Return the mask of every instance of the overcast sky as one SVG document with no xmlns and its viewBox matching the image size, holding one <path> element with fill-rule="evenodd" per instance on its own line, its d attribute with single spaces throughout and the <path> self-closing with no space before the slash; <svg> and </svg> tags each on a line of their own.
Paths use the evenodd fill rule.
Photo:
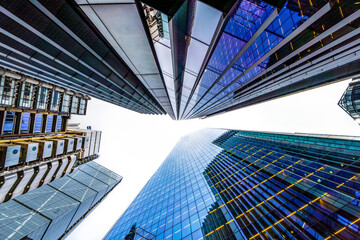
<svg viewBox="0 0 360 240">
<path fill-rule="evenodd" d="M 349 80 L 338 83 L 245 108 L 202 120 L 197 119 L 180 121 L 174 121 L 168 116 L 142 115 L 96 99 L 89 101 L 86 116 L 72 116 L 71 122 L 80 122 L 83 129 L 90 124 L 94 130 L 102 130 L 102 138 L 100 152 L 101 157 L 95 161 L 123 176 L 123 180 L 91 214 L 68 236 L 67 240 L 80 239 L 94 240 L 103 238 L 115 222 L 119 218 L 169 153 L 180 138 L 189 133 L 204 128 L 222 128 L 267 131 L 313 133 L 347 135 L 360 135 L 360 126 L 336 104 L 347 87 Z"/>
</svg>

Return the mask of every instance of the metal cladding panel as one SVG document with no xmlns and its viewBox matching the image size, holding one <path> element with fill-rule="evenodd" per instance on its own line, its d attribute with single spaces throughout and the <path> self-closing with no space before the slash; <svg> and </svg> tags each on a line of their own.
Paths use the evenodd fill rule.
<svg viewBox="0 0 360 240">
<path fill-rule="evenodd" d="M 96 140 L 96 133 L 98 132 L 94 131 L 93 131 L 91 135 L 90 145 L 89 154 L 90 156 L 95 154 L 94 153 L 94 152 Z"/>
<path fill-rule="evenodd" d="M 99 153 L 100 148 L 100 144 L 102 132 L 100 131 L 97 132 L 96 143 L 95 150 L 95 154 Z"/>
<path fill-rule="evenodd" d="M 75 140 L 75 144 L 74 142 L 75 148 L 75 150 L 80 150 L 82 146 L 82 144 L 85 138 L 83 137 L 76 137 L 74 138 Z"/>
<path fill-rule="evenodd" d="M 24 170 L 23 175 L 24 173 L 23 177 L 14 190 L 12 194 L 11 198 L 14 198 L 22 194 L 23 194 L 24 191 L 26 186 L 31 178 L 35 173 L 34 168 L 32 168 Z"/>
<path fill-rule="evenodd" d="M 92 139 L 88 136 L 85 137 L 84 145 L 84 149 L 83 156 L 81 157 L 85 157 L 89 156 L 90 140 Z"/>
<path fill-rule="evenodd" d="M 0 203 L 4 202 L 5 198 L 9 191 L 15 183 L 18 177 L 17 173 L 12 173 L 14 174 L 10 174 L 4 177 L 4 183 L 0 188 Z"/>
<path fill-rule="evenodd" d="M 76 160 L 76 156 L 75 155 L 71 155 L 73 156 L 70 156 L 70 161 L 69 165 L 66 170 L 65 174 L 69 174 L 72 170 L 72 168 L 74 165 Z"/>
<path fill-rule="evenodd" d="M 64 153 L 64 150 L 65 140 L 56 139 L 52 140 L 54 141 L 54 155 L 56 156 Z"/>
<path fill-rule="evenodd" d="M 65 149 L 66 153 L 73 152 L 74 150 L 74 142 L 75 142 L 73 138 L 66 138 L 64 139 L 65 141 Z"/>
<path fill-rule="evenodd" d="M 38 155 L 39 144 L 34 142 L 19 142 L 19 143 L 21 146 L 21 160 L 22 162 L 26 162 L 33 161 L 37 159 Z"/>
<path fill-rule="evenodd" d="M 55 161 L 51 162 L 51 168 L 44 180 L 43 185 L 46 184 L 51 181 L 54 174 L 59 167 L 59 161 Z"/>
<path fill-rule="evenodd" d="M 53 141 L 43 141 L 39 140 L 35 142 L 38 142 L 39 144 L 39 149 L 38 154 L 39 152 L 39 158 L 48 158 L 52 156 L 53 146 Z"/>
<path fill-rule="evenodd" d="M 59 178 L 61 177 L 63 172 L 68 164 L 69 161 L 68 158 L 62 158 L 61 161 L 62 159 L 62 163 L 58 171 L 57 172 L 55 179 Z"/>
<path fill-rule="evenodd" d="M 0 154 L 1 156 L 0 167 L 7 167 L 16 165 L 19 163 L 20 151 L 20 145 L 2 144 L 0 144 Z"/>
<path fill-rule="evenodd" d="M 33 181 L 30 186 L 29 189 L 30 190 L 38 188 L 40 182 L 46 172 L 48 168 L 48 166 L 49 165 L 45 164 L 40 166 L 39 167 L 38 173 Z"/>
</svg>

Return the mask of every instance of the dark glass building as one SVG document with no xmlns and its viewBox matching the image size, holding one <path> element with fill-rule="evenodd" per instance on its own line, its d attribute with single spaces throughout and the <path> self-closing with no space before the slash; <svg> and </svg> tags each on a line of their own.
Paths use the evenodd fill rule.
<svg viewBox="0 0 360 240">
<path fill-rule="evenodd" d="M 115 104 L 140 113 L 151 114 L 168 114 L 174 119 L 186 119 L 210 116 L 352 77 L 359 75 L 360 63 L 359 55 L 360 45 L 360 5 L 354 0 L 331 1 L 323 0 L 217 0 L 121 0 L 67 0 L 48 1 L 44 0 L 23 1 L 19 0 L 2 0 L 0 8 L 0 66 Z"/>
<path fill-rule="evenodd" d="M 70 174 L 60 179 L 58 179 L 48 184 L 0 205 L 0 239 L 48 239 L 50 240 L 63 238 L 79 224 L 107 195 L 117 184 L 121 182 L 122 177 L 94 162 L 90 162 L 80 166 Z"/>
<path fill-rule="evenodd" d="M 198 132 L 182 138 L 132 203 L 105 237 L 105 240 L 130 239 L 255 239 L 358 239 L 360 232 L 360 156 L 360 137 L 354 137 L 307 134 L 292 134 L 211 129 Z"/>
<path fill-rule="evenodd" d="M 358 78 L 352 80 L 338 103 L 339 106 L 356 121 L 360 124 L 360 79 Z"/>
</svg>

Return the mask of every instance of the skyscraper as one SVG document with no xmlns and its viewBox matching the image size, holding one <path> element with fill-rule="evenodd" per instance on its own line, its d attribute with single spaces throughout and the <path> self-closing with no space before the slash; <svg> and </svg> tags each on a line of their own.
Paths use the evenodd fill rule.
<svg viewBox="0 0 360 240">
<path fill-rule="evenodd" d="M 71 130 L 67 129 L 67 123 L 71 114 L 86 115 L 87 103 L 90 98 L 86 95 L 43 82 L 25 75 L 0 68 L 1 75 L 0 80 L 0 203 L 8 201 L 22 194 L 51 182 L 72 172 L 76 166 L 98 158 L 101 136 L 101 131 L 75 129 Z"/>
<path fill-rule="evenodd" d="M 338 103 L 339 106 L 356 121 L 360 124 L 360 79 L 356 78 L 352 80 L 341 98 Z"/>
<path fill-rule="evenodd" d="M 121 182 L 122 177 L 94 162 L 89 162 L 80 166 L 72 173 L 60 179 L 58 179 L 48 184 L 0 205 L 0 239 L 47 239 L 51 240 L 56 239 L 62 239 L 78 225 L 107 195 L 117 184 Z"/>
<path fill-rule="evenodd" d="M 127 235 L 129 239 L 283 239 L 358 239 L 360 231 L 360 204 L 359 200 L 360 180 L 360 137 L 305 134 L 295 134 L 209 129 L 182 138 L 132 203 L 105 237 L 106 240 L 123 239 Z"/>
<path fill-rule="evenodd" d="M 101 99 L 140 113 L 151 114 L 168 114 L 174 119 L 186 119 L 211 116 L 279 97 L 353 77 L 359 74 L 360 24 L 359 4 L 353 0 L 332 1 L 322 0 L 313 1 L 309 0 L 238 0 L 156 0 L 109 0 L 105 1 L 89 0 L 52 1 L 40 0 L 23 1 L 19 0 L 2 0 L 0 9 L 1 25 L 0 42 L 0 66 Z"/>
</svg>

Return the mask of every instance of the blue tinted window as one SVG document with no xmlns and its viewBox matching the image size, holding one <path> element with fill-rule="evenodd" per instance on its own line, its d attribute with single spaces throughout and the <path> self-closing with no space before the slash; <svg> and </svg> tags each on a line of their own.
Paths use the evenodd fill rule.
<svg viewBox="0 0 360 240">
<path fill-rule="evenodd" d="M 51 132 L 52 128 L 53 119 L 54 115 L 48 115 L 47 118 L 46 128 L 46 132 Z"/>
<path fill-rule="evenodd" d="M 42 114 L 36 114 L 35 124 L 34 131 L 36 133 L 37 133 L 41 132 L 42 122 L 42 116 L 43 118 Z"/>
<path fill-rule="evenodd" d="M 14 120 L 15 112 L 7 111 L 5 116 L 4 129 L 4 134 L 10 134 L 12 133 Z"/>
<path fill-rule="evenodd" d="M 56 130 L 55 128 L 56 132 L 59 132 L 61 129 L 62 122 L 62 118 L 63 117 L 59 116 L 57 118 L 56 126 Z"/>
<path fill-rule="evenodd" d="M 30 117 L 30 113 L 23 113 L 22 115 L 21 126 L 20 131 L 21 129 L 21 133 L 26 133 L 28 132 L 29 124 Z"/>
</svg>

